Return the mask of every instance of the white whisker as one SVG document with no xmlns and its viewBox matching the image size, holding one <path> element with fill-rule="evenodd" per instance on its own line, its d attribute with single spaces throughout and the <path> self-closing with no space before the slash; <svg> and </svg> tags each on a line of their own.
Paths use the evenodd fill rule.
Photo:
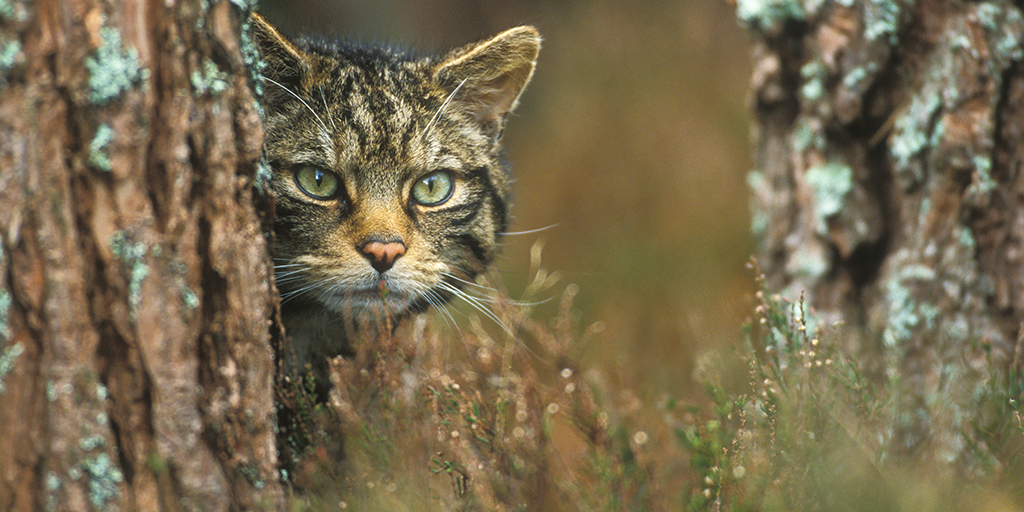
<svg viewBox="0 0 1024 512">
<path fill-rule="evenodd" d="M 264 79 L 276 85 L 300 101 L 313 115 L 319 123 L 324 135 L 330 140 L 330 132 L 327 128 L 326 125 L 317 113 L 311 108 L 309 104 L 298 95 L 283 85 L 268 77 L 264 76 Z"/>
<path fill-rule="evenodd" d="M 459 83 L 459 84 L 445 100 L 425 128 L 420 137 L 425 137 L 439 119 L 442 114 L 447 107 L 464 84 L 468 80 L 468 76 Z"/>
<path fill-rule="evenodd" d="M 436 310 L 441 314 L 443 319 L 451 332 L 459 331 L 458 332 L 459 337 L 462 337 L 461 329 L 458 324 L 452 316 L 447 307 L 444 303 L 442 298 L 438 295 L 436 291 L 428 289 L 423 294 L 424 299 Z"/>
<path fill-rule="evenodd" d="M 560 223 L 556 223 L 551 225 L 536 229 L 523 231 L 513 232 L 501 232 L 496 234 L 510 236 L 531 234 L 541 232 L 560 226 Z"/>
<path fill-rule="evenodd" d="M 337 132 L 337 128 L 334 121 L 332 114 L 331 116 L 331 111 L 327 103 L 324 93 L 322 84 L 320 87 L 320 94 L 325 108 L 325 112 L 328 116 L 328 118 L 331 122 L 332 127 L 335 133 Z"/>
<path fill-rule="evenodd" d="M 442 272 L 442 275 L 449 278 L 467 285 L 485 290 L 491 292 L 497 292 L 494 288 L 486 286 L 464 279 L 458 277 L 448 272 Z"/>
<path fill-rule="evenodd" d="M 516 333 L 509 327 L 492 311 L 484 304 L 471 295 L 467 294 L 450 284 L 442 281 L 439 285 L 440 288 L 450 292 L 455 296 L 461 298 L 473 307 L 496 323 L 507 333 L 514 338 Z"/>
</svg>

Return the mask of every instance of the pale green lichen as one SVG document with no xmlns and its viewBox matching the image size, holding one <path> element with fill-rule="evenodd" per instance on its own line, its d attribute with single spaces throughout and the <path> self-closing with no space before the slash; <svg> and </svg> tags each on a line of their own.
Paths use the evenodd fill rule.
<svg viewBox="0 0 1024 512">
<path fill-rule="evenodd" d="M 263 78 L 262 71 L 267 64 L 260 57 L 259 49 L 252 37 L 252 24 L 247 16 L 242 23 L 241 32 L 241 50 L 243 62 L 250 72 L 250 82 L 257 97 L 262 97 L 263 93 Z M 262 108 L 258 100 L 256 102 L 261 118 L 263 117 Z"/>
<path fill-rule="evenodd" d="M 89 479 L 89 501 L 96 510 L 104 510 L 109 501 L 120 496 L 118 486 L 124 479 L 123 473 L 115 466 L 108 453 L 101 453 L 92 458 L 82 461 L 81 465 Z"/>
<path fill-rule="evenodd" d="M 941 105 L 941 101 L 938 95 L 922 93 L 914 96 L 908 108 L 897 117 L 894 124 L 894 130 L 890 140 L 890 146 L 889 151 L 893 158 L 905 189 L 923 179 L 921 167 L 914 159 L 928 146 L 936 122 L 935 117 Z"/>
<path fill-rule="evenodd" d="M 828 72 L 827 68 L 818 60 L 813 60 L 802 66 L 800 74 L 804 82 L 800 89 L 801 96 L 805 101 L 813 103 L 820 101 L 825 96 L 825 88 L 824 81 L 827 76 Z"/>
<path fill-rule="evenodd" d="M 88 160 L 89 164 L 98 169 L 109 172 L 112 168 L 112 163 L 107 152 L 107 146 L 115 138 L 115 131 L 107 124 L 101 124 L 98 128 L 92 140 L 89 145 L 89 153 Z"/>
<path fill-rule="evenodd" d="M 826 140 L 820 128 L 818 120 L 809 118 L 805 116 L 801 116 L 797 121 L 792 133 L 791 139 L 791 144 L 795 152 L 800 153 L 812 148 L 820 150 L 824 150 L 826 144 Z"/>
<path fill-rule="evenodd" d="M 12 297 L 8 291 L 0 287 L 0 340 L 8 339 L 11 335 L 8 317 L 10 307 L 13 301 Z"/>
<path fill-rule="evenodd" d="M 47 475 L 45 479 L 45 484 L 48 491 L 54 492 L 60 489 L 60 481 L 58 476 L 54 472 L 50 471 Z"/>
<path fill-rule="evenodd" d="M 969 251 L 973 253 L 976 246 L 976 242 L 972 232 L 968 227 L 962 227 L 958 233 L 958 237 L 959 243 Z"/>
<path fill-rule="evenodd" d="M 143 78 L 143 72 L 140 67 L 137 50 L 133 48 L 123 49 L 120 33 L 114 27 L 104 27 L 100 29 L 101 45 L 93 56 L 86 57 L 85 64 L 89 72 L 90 100 L 96 104 L 104 104 L 116 98 Z"/>
<path fill-rule="evenodd" d="M 5 347 L 2 353 L 0 353 L 0 395 L 5 391 L 4 381 L 6 377 L 14 368 L 18 358 L 21 356 L 24 351 L 24 346 L 20 343 L 15 343 L 12 345 Z"/>
<path fill-rule="evenodd" d="M 21 54 L 21 43 L 18 39 L 5 43 L 1 49 L 0 47 L 0 71 L 6 71 L 12 68 L 18 61 L 18 59 Z"/>
<path fill-rule="evenodd" d="M 0 0 L 0 18 L 7 20 L 14 18 L 16 13 L 14 4 L 9 0 Z"/>
<path fill-rule="evenodd" d="M 862 66 L 858 66 L 851 70 L 843 77 L 842 84 L 848 89 L 859 89 L 869 77 L 873 76 L 877 71 L 877 63 L 871 62 Z"/>
<path fill-rule="evenodd" d="M 802 246 L 793 252 L 786 264 L 786 270 L 787 274 L 807 279 L 814 282 L 828 271 L 830 264 L 827 255 L 820 246 Z"/>
<path fill-rule="evenodd" d="M 898 41 L 897 35 L 902 9 L 902 5 L 896 0 L 867 0 L 864 4 L 864 36 L 869 42 L 885 38 L 888 43 L 895 45 Z"/>
<path fill-rule="evenodd" d="M 994 58 L 1008 62 L 1019 60 L 1024 57 L 1024 49 L 1020 40 L 1021 32 L 1024 28 L 1024 18 L 1018 8 L 1010 5 L 1003 6 L 990 2 L 981 2 L 976 4 L 975 11 L 980 24 L 992 36 L 991 45 L 995 54 Z"/>
<path fill-rule="evenodd" d="M 200 305 L 200 300 L 196 293 L 191 290 L 188 286 L 182 284 L 181 288 L 182 304 L 186 310 L 192 310 L 196 308 Z"/>
<path fill-rule="evenodd" d="M 802 5 L 796 0 L 738 0 L 736 4 L 736 15 L 743 26 L 774 32 L 780 30 L 785 22 L 789 20 L 803 20 L 806 16 Z"/>
<path fill-rule="evenodd" d="M 206 59 L 200 69 L 195 70 L 191 73 L 190 78 L 194 91 L 196 95 L 203 95 L 209 93 L 215 96 L 227 90 L 229 86 L 227 74 L 219 69 L 216 64 L 212 60 Z"/>
<path fill-rule="evenodd" d="M 258 0 L 230 0 L 233 5 L 244 12 L 248 13 L 257 6 Z"/>
<path fill-rule="evenodd" d="M 752 216 L 751 221 L 751 231 L 754 236 L 761 237 L 767 230 L 769 220 L 769 216 L 758 205 L 751 203 Z M 752 197 L 768 186 L 763 173 L 757 170 L 751 170 L 747 175 L 747 184 L 752 193 Z"/>
<path fill-rule="evenodd" d="M 972 195 L 981 194 L 988 194 L 997 188 L 997 184 L 991 175 L 992 159 L 985 155 L 974 155 L 973 160 L 975 171 L 974 179 L 968 188 L 967 192 Z"/>
<path fill-rule="evenodd" d="M 890 347 L 897 347 L 912 337 L 915 331 L 920 327 L 931 328 L 940 311 L 935 306 L 924 303 L 919 303 L 913 292 L 908 287 L 908 283 L 917 282 L 930 282 L 935 279 L 936 273 L 932 268 L 919 264 L 910 264 L 900 269 L 895 277 L 889 280 L 886 286 L 886 298 L 889 306 L 887 322 L 883 334 L 883 342 Z"/>
<path fill-rule="evenodd" d="M 102 447 L 105 443 L 103 437 L 96 435 L 92 436 L 86 437 L 79 440 L 79 448 L 84 451 L 90 451 L 97 448 Z"/>
<path fill-rule="evenodd" d="M 814 196 L 814 213 L 818 232 L 823 234 L 827 232 L 827 220 L 842 211 L 847 196 L 853 188 L 853 170 L 846 164 L 835 161 L 831 161 L 824 164 L 807 169 L 805 176 L 806 182 L 813 192 Z"/>
<path fill-rule="evenodd" d="M 111 237 L 110 246 L 113 254 L 123 262 L 129 269 L 130 274 L 129 281 L 129 295 L 130 317 L 134 321 L 138 306 L 141 302 L 141 284 L 150 271 L 144 260 L 149 249 L 141 242 L 134 243 L 124 231 L 118 231 Z"/>
<path fill-rule="evenodd" d="M 254 183 L 257 190 L 260 195 L 264 194 L 273 176 L 272 170 L 263 157 L 257 162 L 255 181 Z M 260 117 L 263 118 L 262 111 L 260 112 Z"/>
</svg>

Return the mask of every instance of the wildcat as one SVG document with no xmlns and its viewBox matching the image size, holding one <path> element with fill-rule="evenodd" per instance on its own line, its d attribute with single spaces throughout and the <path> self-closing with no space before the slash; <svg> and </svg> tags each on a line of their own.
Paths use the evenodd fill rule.
<svg viewBox="0 0 1024 512">
<path fill-rule="evenodd" d="M 276 194 L 275 273 L 282 296 L 283 321 L 291 342 L 286 354 L 292 371 L 310 363 L 318 379 L 326 379 L 328 357 L 351 353 L 350 332 L 385 324 L 448 302 L 492 262 L 508 221 L 509 177 L 500 155 L 500 139 L 506 118 L 532 76 L 540 46 L 539 33 L 531 26 L 518 27 L 438 57 L 416 58 L 388 48 L 304 39 L 288 39 L 258 15 L 253 15 L 254 38 L 263 59 L 265 127 L 264 155 L 273 170 L 272 187 Z"/>
</svg>

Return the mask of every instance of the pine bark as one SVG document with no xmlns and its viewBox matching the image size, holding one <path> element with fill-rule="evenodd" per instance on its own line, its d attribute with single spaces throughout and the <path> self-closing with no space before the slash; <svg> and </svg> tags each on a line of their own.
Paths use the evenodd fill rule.
<svg viewBox="0 0 1024 512">
<path fill-rule="evenodd" d="M 739 1 L 737 14 L 755 37 L 755 70 L 751 83 L 756 166 L 750 177 L 753 194 L 754 229 L 769 285 L 796 302 L 802 293 L 821 329 L 841 321 L 838 338 L 876 367 L 880 376 L 901 384 L 910 397 L 890 436 L 892 451 L 947 465 L 961 460 L 965 450 L 963 432 L 970 422 L 985 423 L 986 389 L 1009 372 L 1023 370 L 1020 341 L 1024 311 L 1024 76 L 1024 24 L 1019 3 L 1002 0 L 975 2 L 929 0 Z"/>
<path fill-rule="evenodd" d="M 274 314 L 272 277 L 256 179 L 262 132 L 246 65 L 241 26 L 246 19 L 245 2 L 39 0 L 0 1 L 0 372 L 0 510 L 210 510 L 277 508 L 282 500 L 275 453 L 273 394 L 274 364 L 269 323 Z"/>
</svg>

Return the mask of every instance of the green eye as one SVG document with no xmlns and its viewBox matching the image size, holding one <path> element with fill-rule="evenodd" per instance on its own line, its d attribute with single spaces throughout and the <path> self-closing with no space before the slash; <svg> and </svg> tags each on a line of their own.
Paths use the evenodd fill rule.
<svg viewBox="0 0 1024 512">
<path fill-rule="evenodd" d="M 446 171 L 435 171 L 422 177 L 414 184 L 411 192 L 412 198 L 415 202 L 425 206 L 435 206 L 445 202 L 451 197 L 454 189 L 454 181 L 450 173 Z"/>
<path fill-rule="evenodd" d="M 317 168 L 317 167 L 306 165 L 298 169 L 295 173 L 295 179 L 297 184 L 302 191 L 315 199 L 326 200 L 334 198 L 337 194 L 339 190 L 339 179 L 334 173 Z"/>
</svg>

